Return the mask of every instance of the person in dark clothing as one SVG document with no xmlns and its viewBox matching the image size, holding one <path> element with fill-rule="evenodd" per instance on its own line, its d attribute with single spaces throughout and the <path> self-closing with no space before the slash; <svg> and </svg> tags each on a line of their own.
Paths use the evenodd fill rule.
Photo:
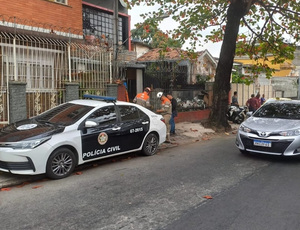
<svg viewBox="0 0 300 230">
<path fill-rule="evenodd" d="M 259 107 L 257 100 L 254 94 L 251 94 L 251 98 L 247 100 L 249 101 L 246 102 L 246 105 L 249 109 L 249 111 L 255 112 Z"/>
<path fill-rule="evenodd" d="M 172 115 L 170 121 L 170 133 L 171 135 L 175 135 L 175 119 L 173 118 L 177 117 L 177 102 L 175 98 L 174 99 L 171 93 L 169 93 L 168 92 L 167 97 L 171 102 L 172 106 Z"/>
<path fill-rule="evenodd" d="M 237 96 L 237 91 L 234 91 L 234 95 L 232 97 L 232 101 L 231 105 L 234 106 L 239 107 Z"/>
</svg>

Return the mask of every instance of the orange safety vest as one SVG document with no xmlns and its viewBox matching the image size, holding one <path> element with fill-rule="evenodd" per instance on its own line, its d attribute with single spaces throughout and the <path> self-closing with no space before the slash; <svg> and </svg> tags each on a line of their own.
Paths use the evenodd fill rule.
<svg viewBox="0 0 300 230">
<path fill-rule="evenodd" d="M 150 98 L 147 92 L 145 92 L 137 94 L 133 101 L 133 102 L 143 106 L 145 107 L 149 107 L 150 105 Z"/>
<path fill-rule="evenodd" d="M 172 105 L 170 101 L 166 96 L 162 102 L 161 101 L 162 109 L 165 111 L 161 114 L 163 115 L 172 114 Z"/>
</svg>

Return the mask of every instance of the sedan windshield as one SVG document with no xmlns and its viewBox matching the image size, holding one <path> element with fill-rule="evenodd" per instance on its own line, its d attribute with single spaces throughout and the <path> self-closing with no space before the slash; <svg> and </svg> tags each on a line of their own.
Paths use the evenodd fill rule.
<svg viewBox="0 0 300 230">
<path fill-rule="evenodd" d="M 287 119 L 300 119 L 300 104 L 292 103 L 268 103 L 263 106 L 254 113 L 253 117 L 276 118 Z"/>
<path fill-rule="evenodd" d="M 66 126 L 69 125 L 73 124 L 86 114 L 95 107 L 88 106 L 69 103 L 66 103 L 53 108 L 37 116 L 35 119 L 40 122 L 45 122 L 62 125 Z"/>
</svg>

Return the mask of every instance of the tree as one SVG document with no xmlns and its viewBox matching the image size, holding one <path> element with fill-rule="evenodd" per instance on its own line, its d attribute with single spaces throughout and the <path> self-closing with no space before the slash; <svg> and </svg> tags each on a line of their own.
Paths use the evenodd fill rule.
<svg viewBox="0 0 300 230">
<path fill-rule="evenodd" d="M 297 43 L 300 39 L 299 33 L 300 31 L 300 5 L 297 0 L 192 0 L 130 0 L 131 6 L 143 4 L 152 5 L 159 4 L 161 7 L 157 11 L 148 13 L 143 15 L 147 20 L 158 19 L 160 15 L 167 14 L 180 24 L 178 28 L 167 33 L 172 34 L 173 38 L 183 40 L 189 39 L 191 46 L 196 47 L 199 43 L 199 38 L 203 38 L 204 43 L 209 40 L 215 42 L 222 41 L 221 51 L 216 72 L 213 90 L 213 105 L 210 117 L 211 124 L 218 129 L 221 128 L 230 128 L 226 115 L 228 107 L 228 99 L 230 88 L 230 78 L 235 55 L 247 55 L 254 60 L 262 59 L 266 60 L 269 53 L 275 57 L 273 63 L 282 63 L 286 58 L 293 59 L 293 55 Z M 271 76 L 273 70 L 266 64 L 262 63 L 258 63 L 252 70 L 266 72 L 267 77 Z M 210 29 L 210 34 L 203 37 L 202 31 Z"/>
<path fill-rule="evenodd" d="M 131 35 L 132 39 L 136 39 L 142 41 L 146 44 L 147 44 L 153 48 L 161 48 L 165 49 L 168 47 L 177 48 L 181 48 L 182 46 L 182 41 L 178 39 L 173 39 L 169 37 L 167 33 L 165 33 L 158 28 L 158 22 L 156 21 L 151 20 L 147 20 L 142 23 L 139 23 L 135 25 L 136 28 L 131 30 Z"/>
</svg>

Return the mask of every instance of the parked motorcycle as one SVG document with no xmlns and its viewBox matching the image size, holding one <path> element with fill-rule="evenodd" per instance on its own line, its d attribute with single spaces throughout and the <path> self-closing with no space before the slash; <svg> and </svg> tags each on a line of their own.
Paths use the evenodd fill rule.
<svg viewBox="0 0 300 230">
<path fill-rule="evenodd" d="M 248 109 L 248 107 L 247 106 L 239 107 L 234 106 L 230 106 L 226 115 L 227 115 L 228 120 L 234 122 L 232 123 L 240 124 L 244 121 L 247 115 Z"/>
</svg>

